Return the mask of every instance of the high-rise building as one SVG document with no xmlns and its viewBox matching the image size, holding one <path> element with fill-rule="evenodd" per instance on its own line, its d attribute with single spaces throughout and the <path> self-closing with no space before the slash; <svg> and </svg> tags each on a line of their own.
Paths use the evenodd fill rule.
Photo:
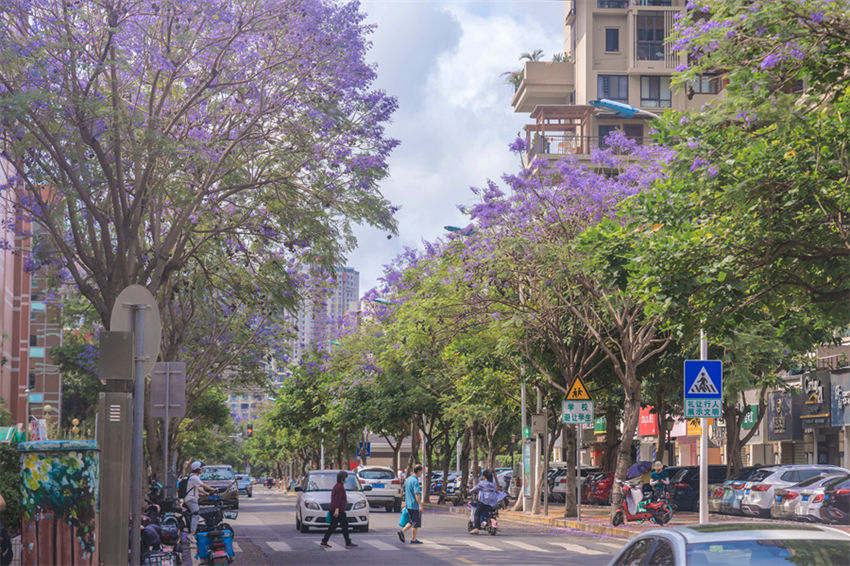
<svg viewBox="0 0 850 566">
<path fill-rule="evenodd" d="M 648 135 L 647 115 L 638 114 L 629 119 L 612 110 L 597 110 L 590 104 L 590 100 L 607 99 L 628 104 L 651 113 L 662 113 L 665 109 L 696 110 L 716 96 L 724 86 L 715 77 L 707 75 L 688 85 L 684 91 L 676 92 L 671 88 L 672 75 L 685 58 L 675 53 L 666 38 L 673 32 L 677 14 L 685 15 L 686 0 L 565 0 L 564 60 L 555 62 L 529 61 L 517 77 L 516 90 L 511 102 L 515 112 L 528 113 L 535 122 L 524 127 L 529 158 L 558 159 L 570 153 L 586 160 L 592 148 L 604 145 L 604 139 L 613 130 L 623 130 L 626 136 L 641 141 Z"/>
<path fill-rule="evenodd" d="M 303 353 L 309 349 L 312 345 L 321 344 L 337 336 L 346 314 L 360 311 L 359 298 L 359 272 L 351 268 L 337 268 L 334 280 L 329 281 L 327 285 L 328 292 L 320 301 L 310 300 L 305 302 L 296 314 L 297 336 L 293 342 L 291 360 L 297 361 Z"/>
</svg>

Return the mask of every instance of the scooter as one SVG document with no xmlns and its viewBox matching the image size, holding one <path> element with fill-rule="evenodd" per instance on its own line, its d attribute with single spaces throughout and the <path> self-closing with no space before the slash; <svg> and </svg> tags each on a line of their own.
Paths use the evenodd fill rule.
<svg viewBox="0 0 850 566">
<path fill-rule="evenodd" d="M 477 498 L 477 493 L 473 501 L 468 504 L 470 508 L 470 517 L 467 526 L 467 531 L 469 532 L 477 528 L 486 532 L 493 537 L 498 532 L 498 510 L 501 503 L 508 494 L 501 492 L 499 500 L 495 506 L 490 506 L 482 512 L 479 525 L 475 525 L 475 513 L 477 508 L 480 503 Z"/>
<path fill-rule="evenodd" d="M 201 508 L 200 515 L 204 525 L 199 525 L 196 535 L 198 550 L 197 557 L 206 565 L 230 564 L 233 560 L 234 554 L 232 546 L 234 535 L 233 527 L 222 520 L 226 518 L 236 519 L 238 512 L 229 510 L 225 511 L 221 506 L 221 495 L 213 495 L 210 499 L 214 502 L 212 507 Z"/>
<path fill-rule="evenodd" d="M 667 490 L 663 491 L 663 497 L 656 501 L 647 500 L 640 489 L 634 489 L 626 482 L 616 479 L 614 480 L 621 488 L 622 498 L 621 508 L 614 512 L 611 519 L 612 525 L 616 527 L 627 521 L 642 521 L 651 520 L 660 525 L 664 525 L 672 519 L 673 509 L 667 501 Z"/>
</svg>

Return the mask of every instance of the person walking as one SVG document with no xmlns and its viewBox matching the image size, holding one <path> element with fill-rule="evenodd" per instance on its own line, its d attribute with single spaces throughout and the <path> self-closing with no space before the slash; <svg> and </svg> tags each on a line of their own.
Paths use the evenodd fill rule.
<svg viewBox="0 0 850 566">
<path fill-rule="evenodd" d="M 413 474 L 408 477 L 405 481 L 405 505 L 409 520 L 408 522 L 397 534 L 401 542 L 405 543 L 405 531 L 411 529 L 412 533 L 411 540 L 411 544 L 421 544 L 417 537 L 418 529 L 421 529 L 421 487 L 420 478 L 422 474 L 422 465 L 418 464 L 413 468 Z"/>
<path fill-rule="evenodd" d="M 345 542 L 346 548 L 353 548 L 359 546 L 351 541 L 349 531 L 346 512 L 347 502 L 346 492 L 344 483 L 349 473 L 345 471 L 339 471 L 337 475 L 337 482 L 332 489 L 331 494 L 331 499 L 329 507 L 330 523 L 328 529 L 324 535 L 320 544 L 325 547 L 330 547 L 328 540 L 338 525 L 340 526 Z"/>
<path fill-rule="evenodd" d="M 195 535 L 197 530 L 199 515 L 199 494 L 209 495 L 216 492 L 216 489 L 204 483 L 200 478 L 204 464 L 200 461 L 196 461 L 191 464 L 191 472 L 186 485 L 186 495 L 184 498 L 184 506 L 188 509 L 191 514 L 190 529 L 190 534 Z"/>
</svg>

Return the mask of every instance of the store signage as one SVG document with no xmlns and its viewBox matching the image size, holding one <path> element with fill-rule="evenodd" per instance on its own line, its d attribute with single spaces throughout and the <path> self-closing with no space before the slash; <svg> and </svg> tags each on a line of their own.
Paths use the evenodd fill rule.
<svg viewBox="0 0 850 566">
<path fill-rule="evenodd" d="M 792 395 L 786 392 L 773 392 L 768 394 L 767 421 L 767 441 L 802 440 L 803 436 L 803 426 L 801 416 L 802 397 L 798 395 Z"/>
<path fill-rule="evenodd" d="M 749 405 L 750 411 L 745 415 L 741 425 L 743 429 L 752 429 L 755 425 L 758 418 L 758 405 Z"/>
<path fill-rule="evenodd" d="M 657 436 L 658 432 L 658 419 L 656 413 L 652 412 L 654 408 L 650 406 L 641 408 L 640 412 L 638 432 L 639 436 Z"/>
<path fill-rule="evenodd" d="M 607 418 L 605 415 L 598 417 L 594 420 L 594 434 L 606 434 L 607 430 Z"/>
<path fill-rule="evenodd" d="M 702 419 L 698 418 L 687 419 L 687 436 L 700 436 L 702 431 L 701 425 Z M 712 424 L 713 419 L 707 419 L 705 424 L 708 425 Z"/>
<path fill-rule="evenodd" d="M 803 409 L 800 418 L 804 420 L 803 424 L 807 427 L 831 426 L 829 393 L 831 389 L 830 384 L 830 371 L 826 369 L 811 371 L 802 377 L 803 395 Z"/>
<path fill-rule="evenodd" d="M 839 426 L 850 425 L 850 373 L 839 374 L 834 372 L 831 376 L 831 388 L 830 392 L 831 410 L 831 422 L 833 426 Z"/>
</svg>

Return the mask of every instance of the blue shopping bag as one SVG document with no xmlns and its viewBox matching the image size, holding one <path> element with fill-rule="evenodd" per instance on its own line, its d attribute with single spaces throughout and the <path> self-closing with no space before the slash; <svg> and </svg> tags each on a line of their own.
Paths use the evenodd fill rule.
<svg viewBox="0 0 850 566">
<path fill-rule="evenodd" d="M 407 508 L 406 507 L 402 510 L 399 522 L 399 526 L 402 527 L 406 526 L 410 521 L 410 520 Z"/>
</svg>

